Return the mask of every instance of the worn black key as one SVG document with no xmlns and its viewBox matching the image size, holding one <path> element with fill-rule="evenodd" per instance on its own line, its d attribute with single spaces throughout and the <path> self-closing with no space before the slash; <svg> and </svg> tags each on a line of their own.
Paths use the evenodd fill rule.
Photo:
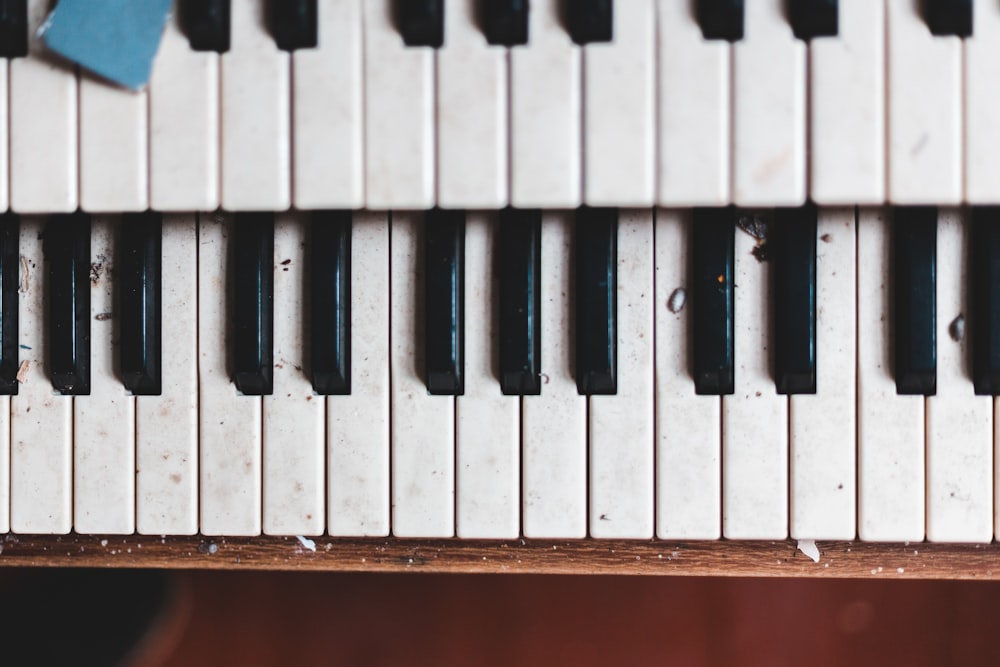
<svg viewBox="0 0 1000 667">
<path fill-rule="evenodd" d="M 839 0 L 789 0 L 790 18 L 794 35 L 800 40 L 809 40 L 815 37 L 834 36 L 838 35 L 839 9 Z"/>
<path fill-rule="evenodd" d="M 972 212 L 972 224 L 971 265 L 969 291 L 973 358 L 972 364 L 975 393 L 983 395 L 1000 395 L 1000 207 L 975 207 Z"/>
<path fill-rule="evenodd" d="M 528 44 L 529 28 L 529 0 L 481 0 L 480 9 L 484 32 L 488 43 L 492 45 L 511 46 Z"/>
<path fill-rule="evenodd" d="M 893 340 L 897 394 L 933 395 L 936 391 L 936 255 L 937 209 L 933 207 L 896 207 L 893 212 L 894 333 Z"/>
<path fill-rule="evenodd" d="M 734 294 L 733 290 L 734 262 L 734 212 L 731 207 L 693 210 L 691 260 L 691 304 L 693 320 L 693 374 L 696 393 L 704 395 L 724 395 L 734 393 Z"/>
<path fill-rule="evenodd" d="M 270 0 L 270 19 L 272 35 L 279 50 L 292 51 L 299 49 L 317 47 L 317 0 Z"/>
<path fill-rule="evenodd" d="M 499 309 L 500 380 L 502 393 L 509 395 L 537 395 L 541 393 L 540 371 L 541 349 L 540 325 L 541 297 L 540 286 L 541 210 L 520 210 L 509 208 L 500 212 L 498 235 Z"/>
<path fill-rule="evenodd" d="M 697 0 L 697 19 L 703 35 L 704 39 L 736 41 L 742 40 L 744 35 L 744 0 Z"/>
<path fill-rule="evenodd" d="M 47 269 L 48 337 L 50 379 L 55 389 L 65 395 L 90 395 L 90 305 L 91 301 L 90 264 L 90 216 L 82 213 L 54 215 L 45 228 L 44 253 Z"/>
<path fill-rule="evenodd" d="M 19 365 L 18 354 L 19 345 L 18 336 L 19 242 L 19 215 L 12 213 L 0 214 L 0 395 L 15 395 L 19 392 L 16 377 Z"/>
<path fill-rule="evenodd" d="M 119 282 L 120 306 L 120 338 L 119 349 L 121 370 L 126 388 L 136 395 L 161 395 L 161 321 L 161 244 L 162 216 L 158 213 L 148 212 L 123 215 L 120 233 L 120 247 L 117 252 L 117 278 Z"/>
<path fill-rule="evenodd" d="M 320 395 L 345 395 L 351 392 L 350 364 L 351 324 L 351 239 L 352 217 L 350 211 L 316 211 L 312 215 L 310 247 L 311 257 L 311 373 L 314 390 Z"/>
<path fill-rule="evenodd" d="M 27 0 L 0 0 L 0 57 L 7 58 L 25 57 L 28 52 L 28 33 Z"/>
<path fill-rule="evenodd" d="M 230 0 L 178 0 L 179 21 L 183 32 L 187 37 L 191 48 L 196 51 L 212 51 L 220 53 L 228 51 L 230 47 Z"/>
<path fill-rule="evenodd" d="M 425 380 L 429 393 L 439 395 L 462 395 L 464 391 L 464 249 L 465 211 L 436 209 L 427 212 L 425 219 L 424 311 L 425 329 Z"/>
<path fill-rule="evenodd" d="M 421 46 L 439 48 L 443 45 L 444 37 L 444 0 L 395 0 L 394 5 L 395 9 L 394 16 L 396 26 L 402 36 L 405 46 Z"/>
<path fill-rule="evenodd" d="M 960 37 L 970 37 L 973 33 L 973 0 L 924 0 L 925 18 L 930 30 L 933 35 L 952 35 Z"/>
<path fill-rule="evenodd" d="M 573 42 L 581 46 L 589 43 L 600 42 L 610 42 L 613 37 L 613 0 L 573 0 L 566 3 L 567 21 L 570 36 Z"/>
<path fill-rule="evenodd" d="M 242 213 L 236 215 L 233 226 L 234 237 L 233 270 L 234 320 L 232 330 L 234 381 L 239 391 L 247 395 L 271 395 L 273 390 L 273 268 L 274 216 L 270 213 Z"/>
<path fill-rule="evenodd" d="M 814 394 L 816 390 L 816 257 L 817 208 L 812 204 L 799 208 L 775 209 L 774 226 L 768 240 L 772 253 L 773 268 L 772 279 L 772 299 L 774 310 L 774 367 L 777 394 Z"/>
<path fill-rule="evenodd" d="M 575 327 L 576 355 L 575 369 L 578 392 L 583 395 L 614 395 L 617 391 L 617 240 L 618 210 L 613 208 L 595 208 L 583 207 L 577 210 L 575 227 L 576 317 Z"/>
</svg>

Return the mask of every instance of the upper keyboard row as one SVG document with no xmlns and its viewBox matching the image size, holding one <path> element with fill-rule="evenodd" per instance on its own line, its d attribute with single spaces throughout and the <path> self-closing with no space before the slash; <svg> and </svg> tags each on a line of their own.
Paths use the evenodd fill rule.
<svg viewBox="0 0 1000 667">
<path fill-rule="evenodd" d="M 10 59 L 0 70 L 0 97 L 9 97 L 0 117 L 0 208 L 25 213 L 181 210 L 390 209 L 615 206 L 797 206 L 808 200 L 821 204 L 1000 204 L 1000 124 L 994 116 L 1000 94 L 1000 3 L 990 1 L 854 0 L 631 0 L 627 2 L 546 0 L 516 1 L 266 0 L 184 3 L 166 29 L 148 90 L 134 94 L 91 78 L 47 53 L 36 35 L 49 9 L 49 0 L 27 0 L 27 57 Z"/>
</svg>

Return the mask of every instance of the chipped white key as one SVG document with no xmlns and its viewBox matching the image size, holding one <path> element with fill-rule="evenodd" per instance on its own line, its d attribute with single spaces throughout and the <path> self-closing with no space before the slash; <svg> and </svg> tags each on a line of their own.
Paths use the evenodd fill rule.
<svg viewBox="0 0 1000 667">
<path fill-rule="evenodd" d="M 771 264 L 759 261 L 752 253 L 756 240 L 737 228 L 734 246 L 734 310 L 737 315 L 734 330 L 735 392 L 723 397 L 723 535 L 730 539 L 785 539 L 788 529 L 788 405 L 786 396 L 777 395 L 772 374 L 768 348 L 771 343 L 768 330 Z"/>
<path fill-rule="evenodd" d="M 392 0 L 364 0 L 365 81 L 365 184 L 367 208 L 372 209 L 416 209 L 432 207 L 435 195 L 434 96 L 434 50 L 428 47 L 406 47 L 393 21 Z"/>
<path fill-rule="evenodd" d="M 856 533 L 856 364 L 856 239 L 855 208 L 843 209 L 820 209 L 817 223 L 816 290 L 816 395 L 800 394 L 789 396 L 790 478 L 790 535 L 796 539 L 829 539 L 852 540 Z"/>
<path fill-rule="evenodd" d="M 581 49 L 573 44 L 561 21 L 559 0 L 533 0 L 529 17 L 530 40 L 527 46 L 513 48 L 510 55 L 511 203 L 517 207 L 565 208 L 578 206 L 581 202 Z"/>
<path fill-rule="evenodd" d="M 83 210 L 96 212 L 139 211 L 148 209 L 148 105 L 146 91 L 126 91 L 89 75 L 81 75 L 79 83 L 79 115 L 80 205 Z"/>
<path fill-rule="evenodd" d="M 590 509 L 590 535 L 599 538 L 651 538 L 654 531 L 653 463 L 654 441 L 654 397 L 653 264 L 654 252 L 653 213 L 651 209 L 621 211 L 618 224 L 617 311 L 617 394 L 613 396 L 593 396 L 589 397 Z"/>
<path fill-rule="evenodd" d="M 590 206 L 649 206 L 654 201 L 656 136 L 655 119 L 656 89 L 655 85 L 656 25 L 654 0 L 634 0 L 615 4 L 613 41 L 608 43 L 590 43 L 583 50 L 583 111 L 584 201 Z"/>
<path fill-rule="evenodd" d="M 338 208 L 351 209 L 360 208 L 364 205 L 363 48 L 362 0 L 320 0 L 317 4 L 317 47 L 297 50 L 292 54 L 292 85 L 293 195 L 295 206 L 300 209 Z"/>
<path fill-rule="evenodd" d="M 31 0 L 28 4 L 29 55 L 25 58 L 15 58 L 10 63 L 10 201 L 12 210 L 23 213 L 71 212 L 76 209 L 78 200 L 77 106 L 78 96 L 76 75 L 72 66 L 57 61 L 45 51 L 37 32 L 44 21 L 51 3 L 46 0 Z"/>
<path fill-rule="evenodd" d="M 206 535 L 258 535 L 261 530 L 261 476 L 262 400 L 260 396 L 244 396 L 238 392 L 227 371 L 227 340 L 233 335 L 227 305 L 228 282 L 226 269 L 229 243 L 232 238 L 233 220 L 222 214 L 201 214 L 199 218 L 198 277 L 198 313 L 200 478 L 200 532 Z"/>
<path fill-rule="evenodd" d="M 657 0 L 659 37 L 657 53 L 658 117 L 658 159 L 657 202 L 665 206 L 696 205 L 722 205 L 730 202 L 731 136 L 730 78 L 732 49 L 729 42 L 722 40 L 705 40 L 689 4 L 672 0 Z"/>
<path fill-rule="evenodd" d="M 821 204 L 864 204 L 881 203 L 885 196 L 885 3 L 868 0 L 839 0 L 839 30 L 837 36 L 814 38 L 809 43 L 810 89 L 810 130 L 809 134 L 810 194 L 812 200 Z"/>
<path fill-rule="evenodd" d="M 178 23 L 179 19 L 175 11 L 164 31 L 153 69 L 148 89 L 149 103 L 149 166 L 150 208 L 163 211 L 215 210 L 219 204 L 219 54 L 192 50 Z"/>
<path fill-rule="evenodd" d="M 289 54 L 278 49 L 266 25 L 266 2 L 262 0 L 231 0 L 231 50 L 221 55 L 221 205 L 228 210 L 264 210 L 277 211 L 287 209 L 291 204 L 290 141 L 290 77 Z"/>
<path fill-rule="evenodd" d="M 328 532 L 336 536 L 386 536 L 390 529 L 390 465 L 389 461 L 390 389 L 390 349 L 389 222 L 387 213 L 364 212 L 353 216 L 351 239 L 351 395 L 327 396 L 328 484 Z"/>
<path fill-rule="evenodd" d="M 551 210 L 543 213 L 541 243 L 541 395 L 522 397 L 523 479 L 523 532 L 526 537 L 559 538 L 581 538 L 587 535 L 587 447 L 586 399 L 578 394 L 574 376 L 569 333 L 574 325 L 572 247 L 572 213 Z"/>
<path fill-rule="evenodd" d="M 305 356 L 307 336 L 304 324 L 307 304 L 301 291 L 305 281 L 307 227 L 304 216 L 287 213 L 277 216 L 274 229 L 273 395 L 263 397 L 263 532 L 273 535 L 314 535 L 322 533 L 325 525 L 325 413 L 323 401 L 314 396 Z"/>
<path fill-rule="evenodd" d="M 193 534 L 198 532 L 198 324 L 196 307 L 198 292 L 198 243 L 196 215 L 190 214 L 164 215 L 162 223 L 161 260 L 161 344 L 163 352 L 161 362 L 162 394 L 158 396 L 140 396 L 136 398 L 136 489 L 136 523 L 139 534 Z"/>
<path fill-rule="evenodd" d="M 46 279 L 41 237 L 45 227 L 44 218 L 23 217 L 20 230 L 21 281 L 19 295 L 20 382 L 18 395 L 11 397 L 11 505 L 10 528 L 15 533 L 68 533 L 72 527 L 72 432 L 73 398 L 55 393 L 45 368 L 48 362 L 45 299 Z"/>
<path fill-rule="evenodd" d="M 391 230 L 391 333 L 392 395 L 391 400 L 392 534 L 402 537 L 449 537 L 454 534 L 455 444 L 455 398 L 450 396 L 433 396 L 428 393 L 423 379 L 422 340 L 413 335 L 422 325 L 423 294 L 422 281 L 424 256 L 418 251 L 424 223 L 416 213 L 393 212 Z"/>
<path fill-rule="evenodd" d="M 973 4 L 974 18 L 974 34 L 963 40 L 965 73 L 964 96 L 964 115 L 965 201 L 969 203 L 984 204 L 1000 203 L 1000 192 L 995 186 L 1000 180 L 1000 166 L 995 159 L 1000 147 L 1000 125 L 995 122 L 995 101 L 1000 98 L 1000 5 L 989 2 L 977 2 Z"/>
<path fill-rule="evenodd" d="M 486 44 L 476 19 L 477 0 L 448 0 L 445 5 L 445 44 L 436 54 L 437 82 L 437 204 L 443 207 L 470 208 L 501 208 L 507 203 L 508 195 L 508 60 L 506 48 Z"/>
<path fill-rule="evenodd" d="M 962 44 L 957 36 L 932 36 L 920 8 L 921 0 L 886 0 L 887 39 L 888 200 L 897 204 L 939 204 L 960 203 L 963 192 L 962 95 Z"/>
<path fill-rule="evenodd" d="M 975 396 L 967 366 L 969 337 L 964 325 L 969 311 L 968 294 L 969 221 L 957 209 L 940 209 L 938 220 L 936 271 L 937 329 L 937 393 L 926 399 L 927 430 L 926 463 L 926 536 L 929 541 L 946 542 L 990 542 L 993 534 L 993 401 L 990 396 Z"/>
<path fill-rule="evenodd" d="M 805 143 L 805 109 L 806 103 L 805 44 L 794 37 L 784 11 L 784 0 L 759 0 L 745 4 L 745 38 L 733 45 L 733 126 L 733 201 L 740 205 L 798 205 L 804 202 L 806 195 Z"/>
<path fill-rule="evenodd" d="M 721 527 L 721 397 L 695 395 L 689 362 L 693 327 L 691 305 L 687 302 L 692 216 L 687 212 L 665 209 L 656 209 L 655 247 L 656 427 L 656 534 L 661 539 L 718 539 Z"/>
<path fill-rule="evenodd" d="M 520 411 L 518 397 L 503 395 L 493 370 L 497 333 L 493 315 L 495 305 L 492 286 L 496 284 L 494 243 L 496 214 L 468 213 L 465 232 L 465 347 L 465 393 L 456 399 L 456 495 L 456 535 L 461 538 L 515 538 L 520 532 Z"/>
<path fill-rule="evenodd" d="M 891 322 L 893 310 L 890 288 L 891 224 L 887 210 L 860 208 L 859 212 L 857 249 L 858 405 L 858 535 L 863 541 L 922 541 L 924 533 L 924 397 L 897 394 L 895 381 L 891 373 Z"/>
</svg>

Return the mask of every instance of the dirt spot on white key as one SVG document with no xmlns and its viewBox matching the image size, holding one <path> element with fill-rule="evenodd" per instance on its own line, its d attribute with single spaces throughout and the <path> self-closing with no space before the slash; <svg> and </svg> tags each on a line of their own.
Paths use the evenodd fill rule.
<svg viewBox="0 0 1000 667">
<path fill-rule="evenodd" d="M 960 314 L 953 319 L 948 328 L 949 335 L 954 342 L 961 342 L 964 336 L 966 325 L 965 319 L 963 314 Z"/>
<path fill-rule="evenodd" d="M 104 313 L 99 313 L 95 315 L 95 320 L 100 321 L 108 321 L 113 318 L 113 314 L 109 312 L 102 312 Z"/>
<path fill-rule="evenodd" d="M 755 239 L 755 245 L 750 253 L 760 262 L 767 262 L 770 258 L 770 249 L 768 245 L 768 239 L 773 220 L 771 213 L 763 211 L 746 211 L 737 216 L 737 227 L 745 233 Z"/>
<path fill-rule="evenodd" d="M 92 286 L 97 286 L 100 282 L 105 267 L 106 259 L 105 255 L 98 255 L 96 262 L 91 263 L 90 268 L 89 275 Z"/>
<path fill-rule="evenodd" d="M 174 473 L 169 476 L 170 480 L 175 484 L 180 484 L 182 480 L 182 476 L 180 474 Z"/>
<path fill-rule="evenodd" d="M 824 234 L 820 236 L 820 240 L 824 242 L 824 243 L 828 243 L 832 242 L 833 238 L 831 234 L 827 233 Z"/>
</svg>

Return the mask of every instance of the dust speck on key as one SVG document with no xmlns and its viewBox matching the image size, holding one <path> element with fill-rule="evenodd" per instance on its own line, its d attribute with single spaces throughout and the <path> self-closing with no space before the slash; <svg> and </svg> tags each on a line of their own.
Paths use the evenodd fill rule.
<svg viewBox="0 0 1000 667">
<path fill-rule="evenodd" d="M 676 314 L 680 313 L 683 309 L 686 303 L 686 290 L 682 287 L 677 287 L 671 293 L 667 301 L 667 307 L 670 312 Z"/>
<path fill-rule="evenodd" d="M 217 553 L 219 548 L 215 542 L 202 542 L 198 547 L 198 552 L 202 554 L 212 555 Z"/>
<path fill-rule="evenodd" d="M 965 319 L 963 314 L 959 314 L 949 325 L 948 329 L 949 335 L 954 342 L 960 342 L 964 338 L 965 328 Z"/>
</svg>

